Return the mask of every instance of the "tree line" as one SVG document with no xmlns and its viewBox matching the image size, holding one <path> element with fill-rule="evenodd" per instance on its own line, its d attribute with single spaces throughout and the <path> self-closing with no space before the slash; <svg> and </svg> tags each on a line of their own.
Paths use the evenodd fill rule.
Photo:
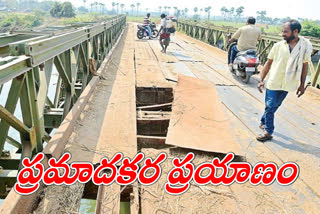
<svg viewBox="0 0 320 214">
<path fill-rule="evenodd" d="M 143 8 L 140 2 L 136 2 L 129 5 L 113 1 L 108 3 L 110 7 L 108 8 L 105 1 L 94 1 L 88 5 L 86 0 L 82 0 L 83 4 L 80 8 L 76 8 L 69 2 L 60 3 L 55 1 L 47 0 L 42 1 L 34 0 L 26 0 L 22 2 L 18 0 L 0 0 L 0 8 L 6 8 L 7 11 L 20 11 L 29 12 L 38 10 L 42 11 L 49 12 L 51 16 L 56 18 L 65 17 L 72 17 L 76 16 L 76 13 L 86 13 L 91 12 L 114 15 L 127 13 L 129 15 L 134 16 L 138 16 L 143 12 L 151 12 L 149 8 Z M 212 21 L 211 13 L 212 9 L 212 6 L 202 7 L 195 7 L 191 10 L 188 8 L 180 8 L 176 6 L 166 6 L 159 6 L 157 11 L 151 11 L 158 13 L 165 13 L 169 15 L 172 15 L 178 18 L 191 18 L 194 20 L 203 20 Z M 220 10 L 220 14 L 214 14 L 214 19 L 219 20 L 223 20 L 229 22 L 245 22 L 247 18 L 243 16 L 245 10 L 245 6 L 234 7 L 228 8 L 224 6 Z M 302 24 L 302 35 L 317 37 L 320 37 L 320 20 L 312 21 L 301 18 L 297 18 Z M 272 18 L 268 16 L 266 10 L 256 11 L 256 18 L 258 23 L 265 24 L 267 28 L 270 25 L 279 26 L 291 17 L 279 18 Z M 39 23 L 38 21 L 33 23 Z"/>
</svg>

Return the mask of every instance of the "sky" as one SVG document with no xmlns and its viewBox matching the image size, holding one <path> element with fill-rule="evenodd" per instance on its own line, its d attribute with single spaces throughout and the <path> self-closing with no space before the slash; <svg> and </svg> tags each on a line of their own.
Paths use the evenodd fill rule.
<svg viewBox="0 0 320 214">
<path fill-rule="evenodd" d="M 112 2 L 117 2 L 125 4 L 127 10 L 131 11 L 130 4 L 140 2 L 141 6 L 139 7 L 143 10 L 149 7 L 149 11 L 159 11 L 158 6 L 171 6 L 171 8 L 175 6 L 179 8 L 188 8 L 189 10 L 188 15 L 193 14 L 193 7 L 203 8 L 208 6 L 212 7 L 211 14 L 216 15 L 221 15 L 220 10 L 224 5 L 228 8 L 235 7 L 244 6 L 244 16 L 256 16 L 256 11 L 266 10 L 268 16 L 273 18 L 277 17 L 279 18 L 283 18 L 287 17 L 296 18 L 300 17 L 314 20 L 316 19 L 320 20 L 320 14 L 318 10 L 320 7 L 320 0 L 299 0 L 301 1 L 293 0 L 182 0 L 178 1 L 166 0 L 134 0 L 136 1 L 128 0 L 87 0 L 86 5 L 88 8 L 90 4 L 95 1 L 104 3 L 106 5 L 107 9 L 112 8 Z M 83 6 L 83 1 L 81 0 L 68 0 L 76 6 Z M 61 1 L 66 1 L 64 0 L 58 0 Z M 173 8 L 172 11 L 173 14 Z"/>
</svg>

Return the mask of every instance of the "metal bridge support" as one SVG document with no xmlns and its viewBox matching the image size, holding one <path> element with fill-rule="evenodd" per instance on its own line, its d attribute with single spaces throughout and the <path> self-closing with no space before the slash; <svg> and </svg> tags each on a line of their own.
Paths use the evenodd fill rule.
<svg viewBox="0 0 320 214">
<path fill-rule="evenodd" d="M 15 32 L 16 35 L 0 36 L 0 96 L 4 83 L 11 81 L 8 97 L 4 106 L 0 106 L 0 164 L 2 155 L 8 154 L 3 152 L 6 144 L 8 143 L 16 147 L 21 154 L 21 158 L 26 157 L 31 157 L 34 153 L 42 151 L 44 141 L 50 141 L 49 135 L 53 128 L 57 128 L 66 116 L 95 73 L 113 46 L 126 24 L 126 16 L 118 16 L 109 19 L 103 23 L 83 24 L 81 28 L 65 27 L 61 32 L 54 29 L 54 36 L 47 32 Z M 48 92 L 50 81 L 54 71 L 57 71 L 59 75 L 56 85 L 54 100 L 51 101 L 48 96 Z M 14 139 L 7 134 L 10 127 L 16 129 L 20 134 L 20 140 Z M 21 108 L 21 118 L 17 118 L 14 114 L 19 101 Z M 90 60 L 95 62 L 90 70 Z"/>
</svg>

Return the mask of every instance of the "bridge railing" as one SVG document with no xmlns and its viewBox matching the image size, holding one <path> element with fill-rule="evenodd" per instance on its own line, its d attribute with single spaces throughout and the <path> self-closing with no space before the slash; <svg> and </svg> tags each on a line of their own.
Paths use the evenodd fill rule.
<svg viewBox="0 0 320 214">
<path fill-rule="evenodd" d="M 18 166 L 4 166 L 3 163 L 7 164 L 10 162 L 1 162 L 1 158 L 10 154 L 4 151 L 5 144 L 10 144 L 18 149 L 22 153 L 21 158 L 25 157 L 29 157 L 36 152 L 42 151 L 44 142 L 50 140 L 50 134 L 54 128 L 58 127 L 79 97 L 81 93 L 94 75 L 116 41 L 126 24 L 126 16 L 120 15 L 109 19 L 101 23 L 79 24 L 75 27 L 57 28 L 48 28 L 40 32 L 32 31 L 27 32 L 23 31 L 0 35 L 0 98 L 5 104 L 0 106 L 0 162 L 3 168 L 9 167 L 13 169 Z M 50 81 L 55 75 L 59 75 L 55 79 L 55 88 L 54 99 L 49 99 L 48 93 Z M 20 139 L 18 140 L 8 135 L 10 126 L 20 133 Z M 18 103 L 20 104 L 21 118 L 17 117 L 15 113 Z M 8 89 L 6 95 L 4 92 L 5 84 Z"/>
<path fill-rule="evenodd" d="M 202 23 L 198 23 L 187 21 L 178 21 L 177 26 L 178 30 L 192 37 L 207 43 L 214 46 L 227 50 L 228 45 L 228 41 L 235 32 L 236 32 L 237 28 L 231 27 L 219 26 L 213 25 L 209 25 Z M 264 33 L 261 40 L 258 42 L 257 49 L 259 57 L 263 64 L 266 62 L 268 54 L 274 44 L 279 41 L 283 40 L 282 35 L 270 34 L 266 34 Z M 316 86 L 319 77 L 320 71 L 320 59 L 318 63 L 316 70 L 311 62 L 309 62 L 311 73 L 311 82 L 312 86 Z M 320 39 L 314 38 L 309 38 L 312 43 L 313 47 L 313 51 L 312 56 L 318 53 L 320 49 Z"/>
</svg>

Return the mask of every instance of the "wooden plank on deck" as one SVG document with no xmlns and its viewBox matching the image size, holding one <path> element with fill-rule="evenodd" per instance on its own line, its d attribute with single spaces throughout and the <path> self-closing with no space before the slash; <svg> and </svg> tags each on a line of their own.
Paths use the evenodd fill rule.
<svg viewBox="0 0 320 214">
<path fill-rule="evenodd" d="M 108 186 L 102 185 L 99 186 L 96 205 L 95 214 L 103 214 L 107 213 L 114 214 L 119 214 L 120 212 L 120 197 L 121 193 L 119 184 L 114 183 L 113 184 Z"/>
<path fill-rule="evenodd" d="M 174 97 L 172 113 L 167 136 L 166 144 L 174 145 L 186 148 L 222 153 L 234 152 L 237 155 L 242 155 L 240 147 L 232 136 L 229 121 L 224 115 L 224 113 L 214 85 L 210 82 L 180 75 L 177 86 L 174 92 Z"/>
<path fill-rule="evenodd" d="M 125 157 L 134 157 L 137 151 L 136 126 L 136 112 L 135 89 L 135 82 L 134 57 L 134 50 L 129 48 L 123 52 L 114 85 L 112 89 L 112 93 L 107 108 L 96 148 L 97 153 L 94 155 L 93 163 L 98 163 L 102 157 L 106 156 L 110 158 L 117 152 L 122 152 Z"/>
</svg>

